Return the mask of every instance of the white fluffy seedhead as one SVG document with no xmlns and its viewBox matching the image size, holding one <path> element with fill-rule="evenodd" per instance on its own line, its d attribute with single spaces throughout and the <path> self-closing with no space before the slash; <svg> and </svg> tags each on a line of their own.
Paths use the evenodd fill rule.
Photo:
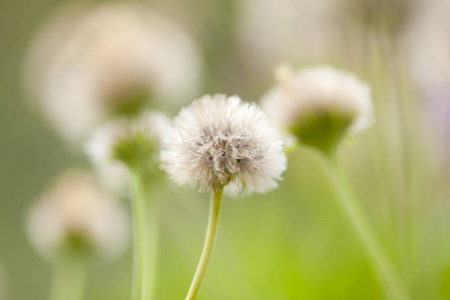
<svg viewBox="0 0 450 300">
<path fill-rule="evenodd" d="M 325 144 L 330 143 L 330 147 L 334 146 L 345 134 L 359 132 L 372 124 L 374 119 L 374 108 L 371 99 L 369 86 L 350 73 L 337 70 L 327 66 L 320 66 L 295 72 L 287 66 L 282 65 L 277 71 L 276 76 L 279 84 L 267 93 L 262 99 L 262 107 L 272 121 L 281 129 L 295 135 L 304 141 L 311 139 L 313 134 Z"/>
<path fill-rule="evenodd" d="M 92 251 L 107 255 L 115 255 L 123 250 L 128 240 L 128 218 L 126 212 L 117 200 L 112 198 L 102 189 L 93 175 L 86 171 L 80 170 L 70 170 L 59 177 L 44 193 L 37 203 L 32 207 L 27 220 L 27 232 L 32 243 L 35 247 L 45 258 L 53 259 L 61 251 L 67 250 L 76 251 Z"/>
<path fill-rule="evenodd" d="M 283 145 L 275 129 L 270 126 L 265 115 L 256 105 L 242 102 L 238 96 L 228 97 L 222 95 L 208 96 L 196 100 L 188 107 L 183 109 L 176 118 L 173 133 L 161 155 L 163 167 L 177 183 L 200 187 L 201 191 L 212 190 L 217 191 L 226 185 L 228 191 L 249 192 L 253 191 L 264 192 L 276 187 L 282 173 L 286 168 L 286 158 L 282 150 Z"/>
<path fill-rule="evenodd" d="M 159 152 L 171 129 L 170 121 L 164 114 L 151 111 L 145 111 L 136 119 L 120 118 L 109 121 L 95 130 L 85 147 L 85 151 L 98 171 L 105 184 L 109 187 L 117 191 L 123 191 L 128 183 L 129 173 L 130 164 L 140 164 L 144 167 L 156 167 L 159 162 Z"/>
</svg>

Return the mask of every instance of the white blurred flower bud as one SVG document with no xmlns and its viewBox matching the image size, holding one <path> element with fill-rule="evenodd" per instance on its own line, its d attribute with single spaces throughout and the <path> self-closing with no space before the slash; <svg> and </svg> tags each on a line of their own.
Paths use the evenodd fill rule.
<svg viewBox="0 0 450 300">
<path fill-rule="evenodd" d="M 370 94 L 370 87 L 350 73 L 337 70 L 326 66 L 322 66 L 301 70 L 295 73 L 283 66 L 281 71 L 277 71 L 277 74 L 285 74 L 277 86 L 271 89 L 261 100 L 263 109 L 268 115 L 270 120 L 282 130 L 286 131 L 300 139 L 305 144 L 316 147 L 326 152 L 332 150 L 347 133 L 353 133 L 364 129 L 373 123 L 374 117 L 374 110 Z M 277 75 L 278 81 L 281 75 Z"/>
<path fill-rule="evenodd" d="M 58 13 L 46 24 L 32 44 L 25 67 L 26 83 L 27 92 L 60 134 L 70 140 L 77 142 L 84 138 L 89 130 L 111 115 L 129 115 L 147 106 L 163 108 L 179 107 L 185 99 L 195 96 L 200 85 L 201 62 L 199 51 L 193 40 L 178 26 L 171 21 L 155 14 L 145 4 L 128 2 L 113 2 L 95 5 L 73 5 Z"/>
<path fill-rule="evenodd" d="M 285 59 L 295 61 L 307 59 L 308 61 L 315 60 L 321 60 L 335 54 L 342 41 L 339 24 L 339 8 L 342 4 L 342 0 L 317 0 L 313 1 L 307 0 L 244 0 L 239 2 L 241 19 L 239 26 L 239 38 L 249 69 L 256 65 L 255 72 L 264 73 L 270 70 L 278 62 Z"/>
<path fill-rule="evenodd" d="M 61 251 L 68 248 L 72 250 L 93 251 L 109 257 L 119 254 L 127 246 L 129 231 L 129 220 L 125 210 L 116 199 L 112 198 L 102 190 L 95 177 L 87 171 L 81 170 L 70 170 L 58 177 L 32 208 L 28 216 L 26 227 L 29 237 L 34 247 L 46 258 L 53 259 Z"/>
<path fill-rule="evenodd" d="M 270 126 L 264 113 L 255 105 L 242 102 L 240 98 L 236 96 L 214 95 L 216 96 L 205 96 L 195 101 L 189 106 L 183 109 L 175 119 L 174 132 L 167 144 L 167 149 L 162 150 L 161 157 L 163 167 L 177 183 L 200 187 L 200 191 L 211 190 L 217 191 L 225 185 L 229 192 L 265 192 L 277 187 L 277 180 L 281 180 L 281 174 L 286 168 L 286 157 L 282 151 L 283 145 L 275 129 Z"/>
<path fill-rule="evenodd" d="M 160 150 L 171 129 L 170 120 L 163 114 L 150 111 L 146 111 L 136 118 L 132 119 L 121 118 L 109 121 L 95 130 L 85 146 L 85 151 L 100 174 L 101 177 L 106 186 L 119 193 L 125 190 L 130 176 L 130 168 L 151 168 L 153 172 L 159 169 L 159 156 Z"/>
</svg>

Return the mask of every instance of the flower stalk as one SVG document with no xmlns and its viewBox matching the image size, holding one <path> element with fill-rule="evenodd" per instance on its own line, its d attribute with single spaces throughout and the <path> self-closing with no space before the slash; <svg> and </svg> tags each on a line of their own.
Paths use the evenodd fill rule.
<svg viewBox="0 0 450 300">
<path fill-rule="evenodd" d="M 216 238 L 218 223 L 220 212 L 221 203 L 222 195 L 222 188 L 218 189 L 220 190 L 214 192 L 211 201 L 209 216 L 208 226 L 207 230 L 204 244 L 200 260 L 197 267 L 194 277 L 187 295 L 186 300 L 192 300 L 196 299 L 199 292 L 200 288 L 208 267 L 212 254 Z"/>
<path fill-rule="evenodd" d="M 55 263 L 49 298 L 51 300 L 82 300 L 85 288 L 87 269 L 87 259 L 86 254 L 73 251 L 69 249 L 64 249 L 57 259 Z"/>
<path fill-rule="evenodd" d="M 150 210 L 147 203 L 147 199 L 141 173 L 138 171 L 133 171 L 133 178 L 134 200 L 132 200 L 133 222 L 134 231 L 133 236 L 133 268 L 132 291 L 132 300 L 147 300 L 152 299 L 154 292 L 154 286 L 156 267 L 156 260 L 158 240 L 158 230 L 155 209 Z"/>
<path fill-rule="evenodd" d="M 354 194 L 344 175 L 340 169 L 336 161 L 329 156 L 326 156 L 328 171 L 331 183 L 337 195 L 344 213 L 363 244 L 366 250 L 372 265 L 376 272 L 384 288 L 387 295 L 394 300 L 408 300 L 409 297 L 393 265 L 383 247 L 381 242 L 367 217 L 360 207 Z"/>
</svg>

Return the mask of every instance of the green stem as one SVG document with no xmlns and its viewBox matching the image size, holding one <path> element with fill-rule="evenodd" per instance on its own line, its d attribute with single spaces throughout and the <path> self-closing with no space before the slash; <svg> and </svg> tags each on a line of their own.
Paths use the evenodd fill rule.
<svg viewBox="0 0 450 300">
<path fill-rule="evenodd" d="M 158 222 L 156 205 L 155 201 L 148 201 L 149 205 L 147 222 L 147 226 L 148 232 L 146 241 L 147 241 L 146 249 L 147 256 L 145 272 L 145 285 L 143 291 L 143 299 L 148 300 L 153 299 L 155 296 L 156 284 L 157 260 L 159 240 L 159 229 Z"/>
<path fill-rule="evenodd" d="M 132 300 L 150 300 L 153 296 L 156 267 L 156 261 L 158 238 L 158 232 L 155 206 L 150 211 L 147 205 L 147 200 L 145 194 L 145 188 L 142 181 L 142 175 L 136 170 L 133 174 L 133 179 L 134 199 L 132 199 L 133 227 L 133 268 L 132 291 Z"/>
<path fill-rule="evenodd" d="M 200 260 L 197 267 L 196 271 L 187 296 L 186 295 L 186 300 L 195 300 L 198 294 L 209 264 L 213 250 L 218 226 L 218 222 L 220 213 L 220 209 L 222 196 L 222 188 L 220 190 L 214 193 L 211 202 L 209 217 L 208 226 L 205 239 L 203 248 Z"/>
<path fill-rule="evenodd" d="M 371 225 L 367 217 L 359 206 L 354 194 L 337 164 L 331 158 L 327 157 L 328 167 L 330 178 L 333 186 L 338 196 L 341 205 L 352 226 L 364 245 L 369 256 L 371 262 L 386 292 L 390 299 L 401 300 L 408 300 L 409 297 L 402 283 L 380 241 L 375 231 Z"/>
<path fill-rule="evenodd" d="M 52 300 L 81 300 L 83 297 L 85 286 L 87 270 L 87 260 L 84 254 L 78 253 L 73 253 L 67 250 L 60 254 L 55 263 L 49 299 Z"/>
</svg>

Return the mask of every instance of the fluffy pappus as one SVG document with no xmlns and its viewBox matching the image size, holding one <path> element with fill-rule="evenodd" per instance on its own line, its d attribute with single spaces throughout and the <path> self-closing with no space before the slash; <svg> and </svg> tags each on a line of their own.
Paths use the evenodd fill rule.
<svg viewBox="0 0 450 300">
<path fill-rule="evenodd" d="M 200 191 L 212 190 L 217 191 L 224 187 L 230 192 L 265 192 L 276 187 L 282 173 L 286 168 L 286 158 L 283 152 L 283 145 L 276 130 L 270 126 L 264 113 L 254 104 L 244 103 L 238 96 L 228 97 L 221 95 L 207 96 L 193 102 L 190 106 L 183 109 L 175 119 L 173 133 L 161 155 L 163 167 L 177 183 L 200 187 Z"/>
</svg>

